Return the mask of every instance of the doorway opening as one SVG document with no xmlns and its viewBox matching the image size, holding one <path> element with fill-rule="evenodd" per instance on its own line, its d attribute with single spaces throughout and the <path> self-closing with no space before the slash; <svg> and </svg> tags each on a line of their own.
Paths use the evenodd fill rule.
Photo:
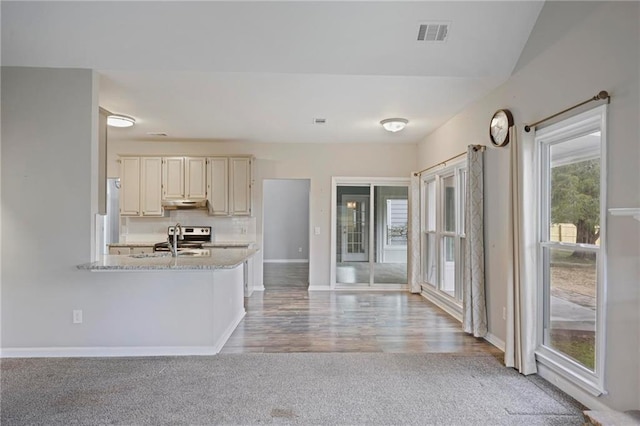
<svg viewBox="0 0 640 426">
<path fill-rule="evenodd" d="M 408 208 L 408 179 L 343 178 L 334 178 L 332 189 L 332 257 L 331 267 L 332 288 L 374 288 L 405 289 L 407 285 Z"/>
<path fill-rule="evenodd" d="M 309 209 L 310 201 L 310 179 L 264 179 L 263 184 L 263 196 L 264 220 L 263 231 L 264 235 L 263 280 L 265 289 L 288 288 L 308 288 L 309 281 L 310 243 Z"/>
</svg>

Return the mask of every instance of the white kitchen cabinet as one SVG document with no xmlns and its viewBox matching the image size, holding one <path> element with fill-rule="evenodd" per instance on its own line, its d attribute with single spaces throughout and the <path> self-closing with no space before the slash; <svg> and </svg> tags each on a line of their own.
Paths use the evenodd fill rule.
<svg viewBox="0 0 640 426">
<path fill-rule="evenodd" d="M 120 195 L 120 214 L 124 216 L 138 216 L 140 213 L 140 158 L 136 157 L 122 157 L 120 160 L 120 180 L 121 184 Z"/>
<path fill-rule="evenodd" d="M 230 163 L 230 180 L 229 184 L 230 192 L 229 200 L 230 204 L 230 214 L 237 216 L 250 216 L 252 213 L 252 184 L 251 157 L 231 157 L 229 161 Z"/>
<path fill-rule="evenodd" d="M 122 246 L 109 247 L 109 255 L 122 255 L 143 254 L 147 254 L 155 252 L 153 246 L 124 246 L 120 245 Z"/>
<path fill-rule="evenodd" d="M 163 211 L 161 203 L 162 186 L 162 159 L 159 157 L 120 157 L 120 164 L 121 168 L 120 175 L 120 212 L 121 216 L 163 216 Z"/>
<path fill-rule="evenodd" d="M 162 157 L 141 157 L 141 208 L 142 216 L 163 216 L 162 199 Z"/>
<path fill-rule="evenodd" d="M 109 254 L 112 255 L 127 255 L 131 254 L 131 248 L 129 247 L 110 247 L 109 250 Z"/>
<path fill-rule="evenodd" d="M 252 168 L 251 170 L 252 157 L 210 157 L 208 160 L 208 190 L 209 212 L 212 215 L 223 216 L 251 216 L 252 200 L 251 194 L 252 186 Z"/>
<path fill-rule="evenodd" d="M 184 186 L 184 157 L 165 157 L 162 161 L 162 168 L 163 188 L 162 197 L 164 200 L 179 199 L 185 199 Z"/>
<path fill-rule="evenodd" d="M 228 169 L 229 159 L 226 157 L 211 157 L 208 159 L 207 178 L 209 213 L 215 215 L 225 216 L 229 215 L 229 167 Z"/>
<path fill-rule="evenodd" d="M 202 200 L 207 198 L 206 171 L 206 157 L 165 157 L 163 160 L 163 200 L 179 199 Z"/>
<path fill-rule="evenodd" d="M 185 157 L 185 190 L 186 198 L 192 200 L 203 200 L 207 198 L 206 169 L 206 158 L 202 157 Z"/>
<path fill-rule="evenodd" d="M 143 247 L 135 246 L 137 247 L 132 247 L 130 248 L 131 252 L 131 254 L 147 254 L 154 253 L 154 249 L 153 246 L 147 246 Z"/>
</svg>

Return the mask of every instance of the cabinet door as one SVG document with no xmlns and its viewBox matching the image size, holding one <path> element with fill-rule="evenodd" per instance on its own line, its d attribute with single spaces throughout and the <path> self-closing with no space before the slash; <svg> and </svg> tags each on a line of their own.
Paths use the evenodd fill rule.
<svg viewBox="0 0 640 426">
<path fill-rule="evenodd" d="M 185 188 L 186 198 L 192 200 L 204 200 L 207 196 L 206 173 L 206 158 L 186 157 L 185 160 Z"/>
<path fill-rule="evenodd" d="M 231 207 L 231 215 L 251 215 L 251 164 L 251 158 L 245 157 L 230 157 L 230 194 L 229 199 Z"/>
<path fill-rule="evenodd" d="M 173 199 L 184 199 L 184 157 L 165 157 L 163 160 L 163 193 L 162 198 L 166 200 Z"/>
<path fill-rule="evenodd" d="M 209 209 L 209 213 L 213 215 L 229 215 L 229 205 L 228 200 L 229 194 L 228 190 L 229 186 L 228 173 L 228 158 L 224 157 L 213 157 L 208 159 L 207 177 Z"/>
<path fill-rule="evenodd" d="M 120 160 L 120 180 L 121 184 L 120 193 L 120 214 L 126 216 L 138 216 L 140 211 L 140 159 L 137 157 L 122 157 Z"/>
<path fill-rule="evenodd" d="M 127 255 L 131 254 L 131 248 L 129 247 L 110 247 L 109 250 L 109 254 L 112 255 Z"/>
<path fill-rule="evenodd" d="M 163 211 L 161 203 L 162 195 L 162 158 L 158 157 L 141 157 L 141 206 L 142 216 L 163 216 Z"/>
<path fill-rule="evenodd" d="M 149 254 L 154 253 L 154 251 L 153 247 L 132 247 L 130 248 L 131 254 Z"/>
</svg>

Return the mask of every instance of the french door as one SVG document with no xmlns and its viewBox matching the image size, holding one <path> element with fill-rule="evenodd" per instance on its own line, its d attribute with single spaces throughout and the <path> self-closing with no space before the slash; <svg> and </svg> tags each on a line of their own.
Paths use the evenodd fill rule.
<svg viewBox="0 0 640 426">
<path fill-rule="evenodd" d="M 343 261 L 354 261 L 363 262 L 368 260 L 369 254 L 369 195 L 343 195 L 341 205 L 341 230 L 342 235 L 341 242 L 341 250 Z"/>
</svg>

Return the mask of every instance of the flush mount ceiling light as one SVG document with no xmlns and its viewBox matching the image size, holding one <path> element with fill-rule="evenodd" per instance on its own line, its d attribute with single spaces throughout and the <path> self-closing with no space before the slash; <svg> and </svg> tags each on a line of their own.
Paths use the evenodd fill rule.
<svg viewBox="0 0 640 426">
<path fill-rule="evenodd" d="M 389 118 L 381 121 L 380 123 L 384 128 L 386 130 L 390 132 L 396 132 L 400 131 L 405 128 L 405 127 L 408 122 L 408 120 L 403 118 Z"/>
<path fill-rule="evenodd" d="M 124 128 L 133 126 L 135 123 L 135 119 L 131 117 L 119 114 L 112 114 L 107 117 L 107 125 L 114 127 L 119 127 Z"/>
</svg>

